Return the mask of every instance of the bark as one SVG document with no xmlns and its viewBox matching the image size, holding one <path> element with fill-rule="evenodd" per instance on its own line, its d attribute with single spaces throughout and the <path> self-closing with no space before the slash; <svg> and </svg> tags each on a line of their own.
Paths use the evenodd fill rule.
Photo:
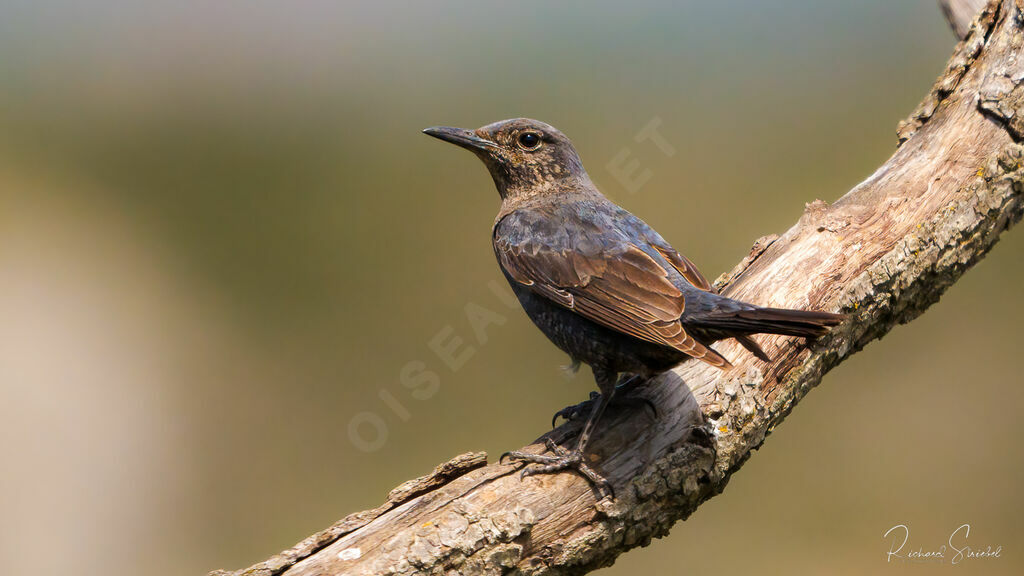
<svg viewBox="0 0 1024 576">
<path fill-rule="evenodd" d="M 816 199 L 793 227 L 780 236 L 760 239 L 748 257 L 716 283 L 729 296 L 764 305 L 848 312 L 852 318 L 812 345 L 790 337 L 756 337 L 774 360 L 764 364 L 730 342 L 719 347 L 737 368 L 724 373 L 693 360 L 664 375 L 642 392 L 660 409 L 655 420 L 642 408 L 608 414 L 591 446 L 594 462 L 616 488 L 616 498 L 598 501 L 591 486 L 574 472 L 520 478 L 518 465 L 486 463 L 486 454 L 465 454 L 394 490 L 380 508 L 353 514 L 281 554 L 236 574 L 304 576 L 319 574 L 581 574 L 612 563 L 619 554 L 666 534 L 672 525 L 723 490 L 729 478 L 827 371 L 893 327 L 916 317 L 994 245 L 1000 233 L 1022 216 L 1024 109 L 1024 58 L 1019 57 L 1024 39 L 1023 0 L 1004 0 L 985 7 L 925 100 L 899 128 L 899 145 L 893 156 L 866 180 L 831 205 Z M 565 444 L 578 432 L 579 423 L 569 423 L 547 435 Z M 523 450 L 542 452 L 539 440 Z"/>
<path fill-rule="evenodd" d="M 962 40 L 966 37 L 969 31 L 971 23 L 975 17 L 988 2 L 985 0 L 939 0 L 939 4 L 951 27 L 959 39 Z"/>
</svg>

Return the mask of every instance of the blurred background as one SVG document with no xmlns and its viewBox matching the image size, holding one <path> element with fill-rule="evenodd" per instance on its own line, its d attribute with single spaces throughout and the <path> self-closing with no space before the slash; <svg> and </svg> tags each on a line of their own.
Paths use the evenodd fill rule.
<svg viewBox="0 0 1024 576">
<path fill-rule="evenodd" d="M 588 371 L 569 379 L 557 368 L 568 360 L 487 286 L 502 281 L 487 237 L 499 198 L 475 157 L 418 133 L 436 124 L 474 127 L 507 117 L 530 116 L 552 123 L 573 138 L 593 178 L 608 195 L 648 221 L 713 278 L 737 263 L 757 237 L 789 228 L 810 200 L 834 200 L 868 175 L 894 151 L 896 123 L 911 111 L 943 68 L 956 42 L 934 1 L 502 3 L 436 2 L 404 7 L 340 2 L 58 2 L 0 1 L 0 550 L 7 573 L 197 574 L 256 563 L 351 512 L 377 506 L 392 487 L 463 451 L 517 448 L 546 430 L 552 411 L 586 397 L 593 385 Z M 827 376 L 725 490 L 648 549 L 630 552 L 601 574 L 785 572 L 826 574 L 907 573 L 1021 574 L 1024 544 L 1019 367 L 1024 231 L 1014 230 L 924 316 L 875 343 Z M 887 564 L 885 530 L 906 523 L 912 548 L 935 549 L 962 523 L 971 523 L 970 544 L 1003 546 L 1003 557 L 956 566 Z M 470 302 L 504 317 L 481 344 L 464 316 Z M 414 396 L 399 380 L 408 365 L 436 374 L 436 392 Z M 462 338 L 464 363 L 453 370 L 430 349 L 432 339 Z M 677 152 L 673 156 L 633 137 L 652 121 Z M 613 167 L 624 158 L 637 163 L 641 186 L 625 185 Z"/>
</svg>

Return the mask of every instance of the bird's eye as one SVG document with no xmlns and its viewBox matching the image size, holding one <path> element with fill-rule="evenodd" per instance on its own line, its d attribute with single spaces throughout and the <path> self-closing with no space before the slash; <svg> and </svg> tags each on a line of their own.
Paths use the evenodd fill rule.
<svg viewBox="0 0 1024 576">
<path fill-rule="evenodd" d="M 528 150 L 533 150 L 539 147 L 541 143 L 541 139 L 540 135 L 534 132 L 523 132 L 518 137 L 518 142 L 521 148 Z"/>
</svg>

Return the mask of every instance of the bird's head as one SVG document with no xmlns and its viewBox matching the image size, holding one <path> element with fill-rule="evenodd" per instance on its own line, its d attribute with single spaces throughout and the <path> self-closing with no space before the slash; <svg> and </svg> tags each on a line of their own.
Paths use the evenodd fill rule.
<svg viewBox="0 0 1024 576">
<path fill-rule="evenodd" d="M 540 121 L 524 118 L 519 118 L 492 123 L 475 130 L 447 127 L 434 127 L 423 130 L 426 134 L 473 151 L 486 165 L 502 198 L 523 193 L 541 193 L 546 190 L 559 190 L 568 186 L 585 185 L 589 183 L 589 179 L 576 151 L 568 138 L 557 129 Z"/>
</svg>

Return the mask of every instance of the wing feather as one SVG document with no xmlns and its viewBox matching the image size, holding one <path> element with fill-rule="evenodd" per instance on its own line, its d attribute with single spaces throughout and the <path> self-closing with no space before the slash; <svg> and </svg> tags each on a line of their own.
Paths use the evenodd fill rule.
<svg viewBox="0 0 1024 576">
<path fill-rule="evenodd" d="M 702 290 L 711 291 L 713 287 L 693 263 L 666 243 L 662 243 L 652 242 L 652 247 L 656 250 L 688 281 L 696 287 Z"/>
<path fill-rule="evenodd" d="M 659 254 L 690 283 L 702 289 L 710 286 L 692 264 L 669 247 L 624 240 L 596 242 L 593 237 L 574 243 L 571 238 L 539 234 L 541 222 L 520 222 L 516 230 L 533 225 L 532 234 L 500 234 L 501 220 L 495 228 L 494 246 L 499 262 L 512 279 L 535 292 L 604 326 L 642 340 L 674 348 L 690 356 L 723 368 L 731 365 L 716 352 L 687 334 L 680 320 L 685 304 L 684 293 L 672 282 L 669 270 L 654 258 Z"/>
</svg>

